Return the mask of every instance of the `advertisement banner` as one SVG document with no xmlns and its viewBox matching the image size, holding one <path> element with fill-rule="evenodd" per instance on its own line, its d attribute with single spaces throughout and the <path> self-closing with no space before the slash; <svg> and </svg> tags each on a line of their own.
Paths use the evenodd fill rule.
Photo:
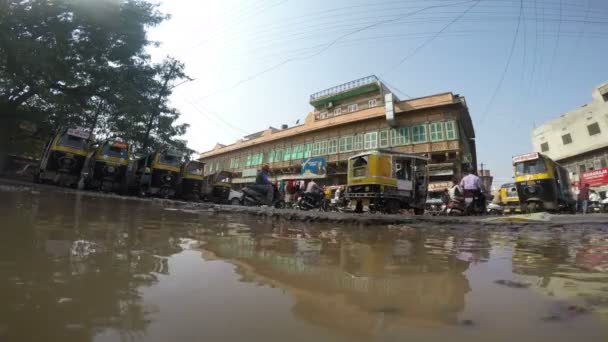
<svg viewBox="0 0 608 342">
<path fill-rule="evenodd" d="M 324 157 L 316 157 L 312 158 L 308 158 L 301 161 L 301 176 L 308 176 L 312 175 L 317 176 L 326 176 L 326 161 Z"/>
<path fill-rule="evenodd" d="M 593 186 L 597 186 L 608 185 L 608 168 L 604 168 L 596 170 L 588 171 L 581 174 L 580 184 L 585 185 L 583 184 L 588 184 L 593 187 Z"/>
</svg>

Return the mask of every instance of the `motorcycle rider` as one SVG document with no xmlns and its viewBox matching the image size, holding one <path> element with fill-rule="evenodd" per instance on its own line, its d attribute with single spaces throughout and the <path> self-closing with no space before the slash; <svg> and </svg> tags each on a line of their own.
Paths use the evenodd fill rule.
<svg viewBox="0 0 608 342">
<path fill-rule="evenodd" d="M 261 169 L 257 172 L 255 184 L 253 187 L 257 192 L 265 196 L 267 204 L 271 204 L 273 199 L 274 189 L 269 177 L 270 168 L 268 164 L 264 164 Z"/>
<path fill-rule="evenodd" d="M 478 198 L 478 204 L 483 211 L 485 211 L 485 199 L 483 185 L 480 177 L 473 173 L 466 170 L 464 172 L 465 175 L 460 182 L 460 186 L 464 194 L 465 198 L 469 197 Z"/>
<path fill-rule="evenodd" d="M 311 179 L 307 184 L 305 193 L 312 195 L 316 202 L 320 203 L 322 199 L 323 194 L 321 189 L 315 181 Z"/>
</svg>

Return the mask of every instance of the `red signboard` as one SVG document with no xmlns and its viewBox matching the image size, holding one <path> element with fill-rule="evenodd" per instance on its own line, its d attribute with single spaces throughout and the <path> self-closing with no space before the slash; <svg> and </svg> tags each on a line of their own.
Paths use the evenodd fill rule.
<svg viewBox="0 0 608 342">
<path fill-rule="evenodd" d="M 588 184 L 591 186 L 595 186 L 608 185 L 608 168 L 604 168 L 596 170 L 588 171 L 581 174 L 580 180 L 580 184 Z"/>
</svg>

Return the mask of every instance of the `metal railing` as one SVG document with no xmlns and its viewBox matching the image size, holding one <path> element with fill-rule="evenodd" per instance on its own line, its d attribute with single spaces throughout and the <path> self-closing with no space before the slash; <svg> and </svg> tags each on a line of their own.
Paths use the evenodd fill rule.
<svg viewBox="0 0 608 342">
<path fill-rule="evenodd" d="M 310 95 L 310 102 L 326 97 L 330 96 L 346 91 L 363 86 L 374 83 L 379 82 L 379 79 L 374 75 L 370 75 L 372 76 L 365 77 L 352 81 L 330 88 L 324 90 Z"/>
</svg>

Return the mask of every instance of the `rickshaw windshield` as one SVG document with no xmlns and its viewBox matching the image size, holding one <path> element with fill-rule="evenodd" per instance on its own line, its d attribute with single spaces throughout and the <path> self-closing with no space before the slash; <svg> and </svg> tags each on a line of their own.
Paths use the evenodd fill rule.
<svg viewBox="0 0 608 342">
<path fill-rule="evenodd" d="M 366 156 L 361 156 L 363 157 L 358 157 L 353 160 L 352 161 L 352 165 L 353 169 L 352 176 L 355 177 L 362 177 L 366 175 L 367 173 L 368 157 Z"/>
<path fill-rule="evenodd" d="M 58 142 L 58 145 L 63 146 L 65 146 L 81 150 L 85 150 L 87 147 L 87 141 L 86 139 L 75 136 L 70 135 L 68 134 L 63 134 Z"/>
<path fill-rule="evenodd" d="M 203 166 L 202 166 L 198 164 L 189 164 L 187 167 L 187 173 L 191 175 L 197 175 L 202 176 L 203 174 Z"/>
<path fill-rule="evenodd" d="M 102 151 L 102 155 L 119 158 L 125 159 L 128 157 L 128 153 L 127 149 L 122 147 L 114 146 L 108 144 L 103 147 Z"/>
<path fill-rule="evenodd" d="M 159 160 L 158 160 L 160 164 L 174 166 L 179 166 L 180 164 L 180 160 L 181 159 L 176 156 L 170 155 L 163 153 L 162 152 L 159 156 Z"/>
<path fill-rule="evenodd" d="M 535 159 L 537 160 L 532 160 L 516 163 L 515 168 L 516 176 L 521 176 L 531 174 L 535 174 L 542 173 L 546 172 L 544 161 L 541 159 Z"/>
</svg>

